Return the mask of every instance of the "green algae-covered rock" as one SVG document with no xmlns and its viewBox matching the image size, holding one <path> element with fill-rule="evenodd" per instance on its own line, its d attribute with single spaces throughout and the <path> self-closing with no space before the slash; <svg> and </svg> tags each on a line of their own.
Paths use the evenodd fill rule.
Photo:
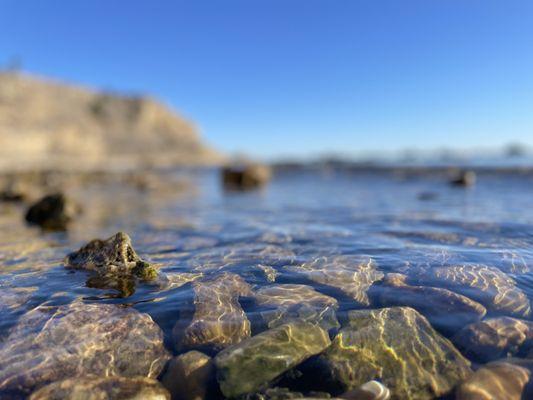
<svg viewBox="0 0 533 400">
<path fill-rule="evenodd" d="M 370 380 L 378 380 L 391 390 L 392 399 L 430 399 L 447 393 L 458 383 L 465 379 L 471 372 L 469 363 L 453 346 L 449 341 L 437 333 L 423 316 L 413 309 L 406 307 L 396 307 L 374 310 L 352 311 L 348 313 L 349 324 L 339 332 L 326 352 L 319 357 L 318 362 L 324 382 L 332 390 L 340 393 L 357 387 Z"/>
<path fill-rule="evenodd" d="M 264 332 L 248 339 L 219 353 L 215 358 L 215 363 L 217 370 L 217 379 L 223 394 L 227 397 L 234 397 L 256 391 L 283 373 L 289 370 L 308 358 L 321 352 L 330 345 L 330 340 L 326 331 L 317 325 L 307 322 L 292 322 Z"/>
<path fill-rule="evenodd" d="M 170 394 L 158 381 L 147 378 L 99 377 L 80 377 L 67 379 L 53 383 L 42 388 L 31 395 L 30 400 L 62 400 L 66 399 L 79 400 L 170 400 Z"/>
</svg>

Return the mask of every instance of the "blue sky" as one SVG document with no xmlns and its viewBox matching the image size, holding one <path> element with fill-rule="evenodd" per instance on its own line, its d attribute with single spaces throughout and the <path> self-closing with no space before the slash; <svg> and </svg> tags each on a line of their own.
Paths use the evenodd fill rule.
<svg viewBox="0 0 533 400">
<path fill-rule="evenodd" d="M 533 2 L 506 0 L 330 0 L 150 1 L 0 0 L 0 62 L 6 62 L 13 56 L 19 56 L 26 71 L 107 89 L 151 93 L 196 122 L 203 136 L 214 146 L 228 152 L 243 152 L 266 158 L 282 155 L 305 155 L 332 152 L 355 154 L 366 151 L 391 151 L 413 148 L 418 149 L 496 147 L 512 142 L 533 143 Z"/>
</svg>

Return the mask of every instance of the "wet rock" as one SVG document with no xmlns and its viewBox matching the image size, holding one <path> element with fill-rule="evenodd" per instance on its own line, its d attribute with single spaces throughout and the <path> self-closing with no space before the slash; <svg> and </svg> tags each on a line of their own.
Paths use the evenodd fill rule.
<svg viewBox="0 0 533 400">
<path fill-rule="evenodd" d="M 464 296 L 458 294 L 446 289 L 440 288 L 421 286 L 412 286 L 407 284 L 407 275 L 392 273 L 386 275 L 382 286 L 376 288 L 378 300 L 379 304 L 386 307 L 395 306 L 405 306 L 413 308 L 425 316 L 435 328 L 447 331 L 455 332 L 470 323 L 478 321 L 485 316 L 486 310 L 484 306 Z"/>
<path fill-rule="evenodd" d="M 423 316 L 413 309 L 406 307 L 395 307 L 376 310 L 352 311 L 348 313 L 349 325 L 340 330 L 329 348 L 317 358 L 316 382 L 334 393 L 341 393 L 358 387 L 371 380 L 377 379 L 390 389 L 392 399 L 432 399 L 450 392 L 455 385 L 468 377 L 471 372 L 469 363 L 455 348 L 449 341 L 437 333 Z"/>
<path fill-rule="evenodd" d="M 476 181 L 476 173 L 473 171 L 460 171 L 450 182 L 451 185 L 458 187 L 467 187 L 475 185 Z"/>
<path fill-rule="evenodd" d="M 250 287 L 240 276 L 230 273 L 223 273 L 213 278 L 193 282 L 195 312 L 189 325 L 183 325 L 188 322 L 186 318 L 181 318 L 174 327 L 173 334 L 175 344 L 177 349 L 210 347 L 216 350 L 235 344 L 251 335 L 250 323 L 239 303 L 239 296 L 248 296 L 252 293 Z"/>
<path fill-rule="evenodd" d="M 388 400 L 390 397 L 390 390 L 381 383 L 377 381 L 373 380 L 366 383 L 355 389 L 345 393 L 340 396 L 340 398 L 348 400 Z"/>
<path fill-rule="evenodd" d="M 162 383 L 170 392 L 173 400 L 202 400 L 208 398 L 210 393 L 212 394 L 216 385 L 214 372 L 214 366 L 211 357 L 197 351 L 191 351 L 171 359 L 169 364 L 167 370 L 162 379 Z"/>
<path fill-rule="evenodd" d="M 257 267 L 258 270 L 262 271 L 267 281 L 272 283 L 275 282 L 278 275 L 278 273 L 273 267 L 266 265 L 259 264 Z"/>
<path fill-rule="evenodd" d="M 62 400 L 66 399 L 79 400 L 166 400 L 170 400 L 169 392 L 157 381 L 152 379 L 139 377 L 135 378 L 111 377 L 77 377 L 63 380 L 47 385 L 31 395 L 29 400 Z"/>
<path fill-rule="evenodd" d="M 17 325 L 12 328 L 0 351 L 0 399 L 3 395 L 28 394 L 46 384 L 71 377 L 82 377 L 88 374 L 129 377 L 141 376 L 156 378 L 170 357 L 163 345 L 163 333 L 147 314 L 142 314 L 133 309 L 107 304 L 87 304 L 76 302 L 69 305 L 57 307 L 39 306 L 21 317 Z"/>
<path fill-rule="evenodd" d="M 498 359 L 504 357 L 518 354 L 522 348 L 531 347 L 533 339 L 533 322 L 507 317 L 502 317 L 498 318 L 493 318 L 471 324 L 465 327 L 454 336 L 452 340 L 462 353 L 471 359 L 482 362 L 486 362 Z"/>
<path fill-rule="evenodd" d="M 66 267 L 94 271 L 101 276 L 106 276 L 131 275 L 139 278 L 143 280 L 154 280 L 157 276 L 157 270 L 147 262 L 142 260 L 137 254 L 132 246 L 130 237 L 125 232 L 119 232 L 106 240 L 94 239 L 77 251 L 67 255 L 64 262 Z"/>
<path fill-rule="evenodd" d="M 57 194 L 48 195 L 42 198 L 31 206 L 27 211 L 25 218 L 28 223 L 37 225 L 46 230 L 65 230 L 69 223 L 80 210 L 75 204 L 60 193 L 55 193 Z"/>
<path fill-rule="evenodd" d="M 325 329 L 337 328 L 339 325 L 335 313 L 338 306 L 337 300 L 329 296 L 319 293 L 309 286 L 296 284 L 282 284 L 263 287 L 254 293 L 255 300 L 258 307 L 270 309 L 260 313 L 266 322 L 269 329 L 283 324 L 293 320 L 301 320 L 318 323 Z"/>
<path fill-rule="evenodd" d="M 240 190 L 245 190 L 254 189 L 265 185 L 271 178 L 272 173 L 269 167 L 263 165 L 249 164 L 250 165 L 232 166 L 222 168 L 221 172 L 223 185 L 225 189 Z"/>
<path fill-rule="evenodd" d="M 334 257 L 321 257 L 299 266 L 290 266 L 289 269 L 302 275 L 307 279 L 317 283 L 333 287 L 341 291 L 355 300 L 359 306 L 367 306 L 370 304 L 367 292 L 370 286 L 375 282 L 383 278 L 384 274 L 378 271 L 372 259 L 367 258 L 363 259 L 357 257 L 339 256 Z"/>
<path fill-rule="evenodd" d="M 223 394 L 227 397 L 233 397 L 257 391 L 274 379 L 297 365 L 308 358 L 321 352 L 331 344 L 327 332 L 317 325 L 306 322 L 292 322 L 264 332 L 245 340 L 238 344 L 220 352 L 215 358 L 215 363 L 217 370 L 217 379 Z"/>
<path fill-rule="evenodd" d="M 423 284 L 433 286 L 443 287 L 459 293 L 484 305 L 488 311 L 510 315 L 518 317 L 526 317 L 530 315 L 531 310 L 530 303 L 526 295 L 515 285 L 515 281 L 497 268 L 484 265 L 467 265 L 461 265 L 431 268 L 416 278 L 417 281 Z"/>
<path fill-rule="evenodd" d="M 526 388 L 531 376 L 531 370 L 526 368 L 503 361 L 488 364 L 478 370 L 468 379 L 460 385 L 456 391 L 455 396 L 455 400 L 519 400 L 532 398 L 525 394 Z"/>
</svg>

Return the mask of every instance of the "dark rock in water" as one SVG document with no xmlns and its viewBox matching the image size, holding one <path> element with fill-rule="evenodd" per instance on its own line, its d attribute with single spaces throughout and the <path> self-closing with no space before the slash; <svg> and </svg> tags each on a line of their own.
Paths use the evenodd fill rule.
<svg viewBox="0 0 533 400">
<path fill-rule="evenodd" d="M 27 212 L 25 218 L 28 223 L 37 225 L 46 230 L 65 230 L 75 215 L 79 213 L 79 208 L 62 194 L 60 193 L 45 196 L 30 207 Z"/>
<path fill-rule="evenodd" d="M 170 400 L 170 394 L 157 380 L 140 377 L 134 378 L 112 377 L 96 377 L 86 376 L 66 379 L 47 385 L 31 395 L 29 400 L 62 400 L 66 399 L 79 400 Z"/>
<path fill-rule="evenodd" d="M 24 193 L 11 190 L 12 189 L 6 189 L 0 192 L 0 202 L 11 202 L 15 203 L 22 202 L 26 199 L 26 195 Z"/>
<path fill-rule="evenodd" d="M 461 187 L 466 187 L 473 186 L 476 182 L 476 175 L 474 171 L 460 171 L 457 176 L 450 181 L 450 184 L 454 186 Z"/>
<path fill-rule="evenodd" d="M 530 315 L 531 310 L 530 303 L 526 295 L 515 285 L 515 281 L 497 268 L 484 265 L 466 265 L 461 265 L 431 268 L 424 273 L 415 278 L 417 281 L 425 285 L 444 287 L 459 293 L 484 305 L 488 311 L 520 317 L 526 317 Z"/>
<path fill-rule="evenodd" d="M 339 393 L 356 388 L 368 381 L 376 379 L 382 382 L 392 393 L 391 399 L 430 399 L 447 394 L 458 383 L 464 380 L 471 373 L 470 364 L 449 341 L 437 333 L 423 316 L 413 309 L 406 307 L 395 307 L 376 310 L 352 311 L 348 313 L 349 322 L 347 327 L 341 329 L 329 348 L 317 358 L 316 382 L 323 385 L 331 391 Z"/>
<path fill-rule="evenodd" d="M 532 391 L 526 389 L 531 376 L 531 370 L 522 366 L 503 361 L 490 363 L 477 370 L 474 374 L 457 388 L 455 395 L 455 400 L 518 400 L 531 399 Z"/>
<path fill-rule="evenodd" d="M 195 296 L 194 301 L 195 309 L 192 320 L 187 327 L 187 318 L 181 318 L 174 327 L 173 336 L 176 348 L 196 348 L 209 347 L 217 350 L 239 342 L 251 335 L 250 323 L 238 301 L 240 296 L 248 296 L 252 293 L 250 287 L 240 276 L 230 273 L 222 273 L 214 278 L 194 281 L 193 286 Z"/>
<path fill-rule="evenodd" d="M 95 271 L 101 276 L 133 275 L 143 280 L 154 280 L 157 276 L 157 270 L 147 262 L 142 260 L 133 249 L 130 237 L 126 233 L 120 232 L 106 240 L 94 239 L 77 251 L 67 255 L 64 262 L 66 267 Z"/>
<path fill-rule="evenodd" d="M 471 324 L 465 327 L 451 339 L 463 354 L 472 359 L 481 362 L 486 362 L 498 359 L 504 357 L 518 354 L 522 347 L 530 347 L 533 343 L 533 322 L 507 317 L 501 317 L 486 320 Z"/>
<path fill-rule="evenodd" d="M 335 312 L 338 307 L 337 300 L 329 296 L 319 293 L 309 286 L 296 284 L 282 284 L 263 287 L 254 293 L 257 306 L 270 308 L 270 310 L 260 312 L 270 329 L 293 320 L 301 320 L 318 323 L 326 330 L 339 327 Z"/>
<path fill-rule="evenodd" d="M 271 178 L 271 171 L 269 167 L 263 165 L 251 164 L 242 166 L 226 167 L 222 168 L 221 172 L 223 185 L 226 189 L 243 190 L 254 189 L 265 185 Z"/>
<path fill-rule="evenodd" d="M 381 383 L 377 381 L 372 380 L 351 391 L 342 394 L 340 398 L 348 400 L 388 400 L 390 397 L 390 390 Z"/>
<path fill-rule="evenodd" d="M 222 351 L 215 358 L 215 364 L 217 368 L 217 378 L 223 394 L 227 397 L 233 397 L 257 391 L 274 379 L 297 365 L 308 358 L 321 352 L 331 344 L 327 332 L 317 325 L 306 322 L 292 322 L 264 332 L 245 340 L 238 344 Z"/>
<path fill-rule="evenodd" d="M 109 304 L 87 304 L 76 302 L 69 305 L 57 307 L 40 306 L 25 314 L 11 330 L 0 351 L 0 398 L 27 394 L 49 383 L 72 377 L 83 377 L 89 374 L 98 375 L 132 377 L 141 376 L 156 378 L 170 357 L 163 344 L 163 333 L 149 316 L 132 309 Z"/>
<path fill-rule="evenodd" d="M 212 396 L 216 386 L 214 366 L 211 357 L 197 351 L 191 351 L 171 359 L 169 364 L 167 370 L 162 379 L 162 383 L 170 392 L 173 400 L 203 400 Z"/>
<path fill-rule="evenodd" d="M 333 287 L 354 299 L 359 306 L 366 306 L 370 305 L 367 291 L 373 283 L 382 279 L 384 274 L 376 269 L 375 263 L 372 259 L 346 256 L 337 256 L 335 257 L 321 257 L 299 266 L 292 266 L 288 267 L 291 271 L 296 272 L 302 275 L 306 278 L 317 283 Z"/>
<path fill-rule="evenodd" d="M 455 332 L 470 323 L 478 321 L 485 316 L 486 310 L 484 306 L 464 296 L 458 294 L 446 289 L 440 288 L 421 286 L 411 286 L 406 283 L 407 275 L 392 273 L 386 275 L 382 286 L 375 287 L 378 293 L 377 297 L 380 305 L 387 307 L 394 306 L 405 306 L 413 308 L 425 316 L 433 326 L 446 331 Z"/>
</svg>

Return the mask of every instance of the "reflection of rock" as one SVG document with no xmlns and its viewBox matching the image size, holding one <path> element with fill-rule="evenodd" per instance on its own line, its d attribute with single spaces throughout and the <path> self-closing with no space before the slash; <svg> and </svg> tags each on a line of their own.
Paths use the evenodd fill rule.
<svg viewBox="0 0 533 400">
<path fill-rule="evenodd" d="M 67 306 L 55 307 L 40 306 L 25 314 L 11 331 L 0 351 L 0 398 L 3 393 L 24 394 L 44 385 L 64 378 L 84 376 L 88 374 L 131 377 L 142 376 L 153 378 L 158 376 L 169 356 L 163 345 L 163 333 L 149 316 L 130 309 L 107 304 L 85 304 L 77 302 Z"/>
<path fill-rule="evenodd" d="M 225 189 L 243 190 L 254 189 L 265 185 L 271 178 L 271 171 L 269 167 L 263 165 L 251 164 L 242 166 L 226 167 L 222 168 L 221 172 L 223 184 Z"/>
<path fill-rule="evenodd" d="M 47 195 L 29 207 L 25 217 L 26 221 L 32 224 L 38 225 L 45 230 L 65 230 L 68 224 L 79 211 L 76 205 L 60 193 Z"/>
<path fill-rule="evenodd" d="M 335 313 L 338 307 L 337 300 L 329 296 L 320 293 L 316 291 L 311 287 L 306 285 L 290 284 L 283 284 L 264 287 L 255 292 L 254 295 L 258 306 L 271 309 L 261 313 L 269 328 L 274 327 L 295 319 L 319 323 L 325 329 L 335 328 L 339 326 Z"/>
<path fill-rule="evenodd" d="M 418 277 L 418 281 L 424 284 L 448 288 L 483 304 L 490 311 L 498 312 L 520 317 L 525 317 L 529 315 L 531 310 L 529 300 L 521 290 L 515 286 L 515 281 L 496 268 L 483 265 L 457 265 L 459 266 L 440 267 L 429 269 L 425 274 Z"/>
<path fill-rule="evenodd" d="M 352 298 L 360 305 L 369 305 L 369 301 L 367 293 L 370 286 L 375 282 L 383 278 L 383 273 L 377 271 L 373 260 L 368 258 L 363 260 L 355 257 L 341 256 L 328 258 L 324 257 L 318 258 L 308 263 L 298 266 L 291 266 L 290 269 L 301 274 L 311 281 L 336 288 Z"/>
<path fill-rule="evenodd" d="M 197 351 L 191 351 L 171 359 L 169 364 L 167 370 L 162 379 L 163 385 L 170 391 L 173 400 L 202 400 L 206 398 L 215 385 L 214 367 L 211 357 Z"/>
<path fill-rule="evenodd" d="M 31 395 L 30 400 L 60 400 L 64 399 L 83 400 L 169 400 L 170 396 L 168 392 L 158 381 L 147 378 L 99 377 L 75 377 L 55 382 L 46 386 Z"/>
<path fill-rule="evenodd" d="M 207 346 L 219 349 L 237 343 L 251 335 L 250 323 L 238 301 L 239 297 L 250 295 L 252 289 L 244 280 L 237 275 L 230 273 L 223 273 L 213 278 L 194 282 L 193 287 L 195 296 L 194 300 L 195 310 L 193 318 L 189 325 L 185 327 L 186 320 L 182 319 L 177 322 L 173 330 L 173 336 L 177 348 L 190 348 Z"/>
<path fill-rule="evenodd" d="M 478 361 L 485 362 L 498 359 L 510 355 L 516 355 L 520 350 L 521 346 L 530 346 L 533 339 L 533 322 L 521 320 L 509 317 L 501 317 L 489 319 L 468 325 L 461 330 L 453 337 L 453 341 L 460 350 L 467 356 Z"/>
<path fill-rule="evenodd" d="M 413 309 L 406 307 L 395 307 L 375 310 L 352 311 L 348 313 L 349 322 L 347 327 L 341 329 L 330 347 L 318 358 L 320 381 L 332 391 L 341 392 L 355 388 L 370 380 L 378 379 L 390 389 L 393 399 L 429 399 L 446 394 L 459 382 L 465 379 L 470 373 L 469 363 L 453 346 L 449 341 L 438 334 L 431 326 L 426 319 Z"/>
<path fill-rule="evenodd" d="M 518 400 L 531 398 L 524 394 L 524 390 L 530 379 L 531 373 L 530 369 L 503 361 L 487 364 L 475 372 L 470 378 L 460 385 L 456 391 L 455 396 L 456 400 Z"/>
<path fill-rule="evenodd" d="M 217 368 L 217 377 L 223 394 L 227 397 L 235 397 L 247 393 L 256 391 L 278 376 L 292 368 L 311 356 L 320 353 L 330 344 L 330 340 L 325 330 L 314 324 L 305 322 L 292 322 L 264 332 L 250 338 L 219 353 L 215 358 L 215 364 Z"/>
<path fill-rule="evenodd" d="M 425 316 L 430 322 L 434 326 L 440 329 L 450 330 L 454 332 L 468 324 L 480 320 L 486 313 L 486 309 L 480 304 L 464 296 L 457 294 L 446 289 L 432 287 L 418 286 L 411 286 L 406 283 L 407 276 L 400 274 L 392 273 L 386 275 L 383 286 L 377 288 L 379 294 L 378 296 L 380 304 L 384 306 L 407 306 L 413 308 Z"/>
</svg>

